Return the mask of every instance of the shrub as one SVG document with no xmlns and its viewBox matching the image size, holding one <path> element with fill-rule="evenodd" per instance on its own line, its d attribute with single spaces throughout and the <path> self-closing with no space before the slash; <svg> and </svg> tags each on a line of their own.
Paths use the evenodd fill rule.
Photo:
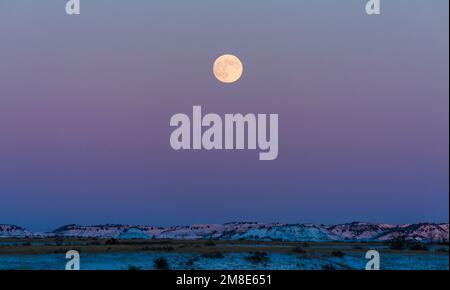
<svg viewBox="0 0 450 290">
<path fill-rule="evenodd" d="M 336 269 L 333 265 L 329 264 L 322 266 L 322 270 L 327 270 L 329 271 L 336 270 Z"/>
<path fill-rule="evenodd" d="M 110 238 L 112 239 L 108 239 L 105 243 L 105 245 L 114 245 L 118 244 L 118 241 L 114 238 Z"/>
<path fill-rule="evenodd" d="M 191 267 L 193 267 L 195 262 L 198 261 L 199 258 L 197 257 L 192 257 L 194 258 L 190 258 L 186 263 L 186 266 Z"/>
<path fill-rule="evenodd" d="M 305 254 L 306 252 L 302 247 L 298 246 L 296 248 L 295 246 L 292 250 L 292 252 L 300 254 Z"/>
<path fill-rule="evenodd" d="M 168 246 L 154 247 L 145 246 L 140 249 L 143 251 L 148 251 L 165 252 L 169 252 L 174 250 L 176 249 L 172 246 Z"/>
<path fill-rule="evenodd" d="M 428 251 L 428 247 L 427 246 L 423 244 L 418 243 L 416 244 L 411 245 L 409 249 L 413 251 Z"/>
<path fill-rule="evenodd" d="M 160 257 L 153 260 L 154 266 L 156 269 L 163 270 L 168 270 L 169 268 L 169 264 L 166 258 L 162 257 Z"/>
<path fill-rule="evenodd" d="M 132 270 L 132 271 L 136 270 L 140 270 L 140 268 L 136 266 L 133 265 L 129 265 L 131 266 L 128 266 L 128 270 Z"/>
<path fill-rule="evenodd" d="M 339 250 L 335 251 L 334 251 L 331 253 L 333 257 L 334 256 L 340 258 L 344 257 L 345 255 L 345 253 Z"/>
<path fill-rule="evenodd" d="M 52 253 L 59 254 L 64 254 L 69 250 L 67 249 L 56 249 L 52 251 L 54 252 Z"/>
<path fill-rule="evenodd" d="M 263 252 L 256 251 L 256 252 L 250 254 L 249 256 L 245 257 L 246 260 L 251 262 L 254 263 L 266 263 L 270 261 L 270 260 L 267 253 Z"/>
<path fill-rule="evenodd" d="M 216 246 L 216 243 L 214 241 L 210 240 L 206 241 L 205 241 L 204 245 L 207 246 Z"/>
<path fill-rule="evenodd" d="M 407 244 L 408 244 L 405 238 L 403 237 L 397 237 L 388 242 L 390 246 L 390 249 L 395 250 L 403 250 L 407 248 Z"/>
<path fill-rule="evenodd" d="M 224 258 L 224 255 L 220 252 L 212 252 L 208 253 L 205 253 L 200 256 L 204 258 L 216 259 L 220 259 Z"/>
</svg>

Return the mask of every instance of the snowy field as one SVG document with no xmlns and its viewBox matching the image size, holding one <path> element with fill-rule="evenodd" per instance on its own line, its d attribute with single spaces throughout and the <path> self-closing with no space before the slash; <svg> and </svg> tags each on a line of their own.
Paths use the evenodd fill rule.
<svg viewBox="0 0 450 290">
<path fill-rule="evenodd" d="M 363 255 L 347 255 L 341 258 L 335 257 L 305 257 L 301 255 L 276 253 L 268 253 L 267 261 L 257 262 L 251 262 L 245 258 L 251 254 L 235 253 L 228 253 L 220 258 L 211 258 L 192 253 L 158 253 L 136 252 L 134 253 L 87 253 L 81 255 L 81 269 L 88 270 L 102 270 L 155 269 L 154 260 L 161 257 L 166 259 L 170 269 L 202 269 L 206 270 L 219 269 L 255 269 L 274 270 L 279 269 L 294 270 L 349 269 L 360 270 L 364 268 L 367 261 Z M 405 269 L 420 270 L 424 269 L 431 270 L 449 270 L 449 264 L 448 255 L 414 255 L 382 254 L 381 263 L 381 269 L 389 269 L 398 270 Z M 43 254 L 39 255 L 12 255 L 0 256 L 0 269 L 33 270 L 45 269 L 52 270 L 64 270 L 66 261 L 64 254 Z"/>
<path fill-rule="evenodd" d="M 23 243 L 16 241 L 3 241 L 0 245 L 0 269 L 35 270 L 43 269 L 56 270 L 63 270 L 66 264 L 65 253 L 68 249 L 77 249 L 80 253 L 81 270 L 119 270 L 140 269 L 144 270 L 162 268 L 155 261 L 164 260 L 165 268 L 183 270 L 193 269 L 204 270 L 222 269 L 229 270 L 251 269 L 272 270 L 280 269 L 293 270 L 348 270 L 363 270 L 368 260 L 365 257 L 366 250 L 374 249 L 380 252 L 380 269 L 393 270 L 413 269 L 420 270 L 449 269 L 448 245 L 428 245 L 426 250 L 412 250 L 408 248 L 393 251 L 387 244 L 331 243 L 285 243 L 240 241 L 221 242 L 195 241 L 143 241 L 122 243 L 102 241 L 73 240 L 63 244 L 53 241 L 35 241 Z"/>
</svg>

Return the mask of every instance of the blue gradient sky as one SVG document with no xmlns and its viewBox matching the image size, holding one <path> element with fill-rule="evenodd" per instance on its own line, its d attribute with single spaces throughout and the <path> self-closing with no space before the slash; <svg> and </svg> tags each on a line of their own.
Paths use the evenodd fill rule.
<svg viewBox="0 0 450 290">
<path fill-rule="evenodd" d="M 449 222 L 449 115 L 448 0 L 408 0 L 382 1 L 382 16 L 366 16 L 363 0 L 253 1 L 142 1 L 82 0 L 81 16 L 65 15 L 63 0 L 2 0 L 0 4 L 0 223 L 14 223 L 38 230 L 47 230 L 63 224 L 131 223 L 159 225 L 224 222 L 234 220 L 335 223 L 357 220 L 393 223 L 428 221 Z M 259 161 L 257 151 L 173 151 L 169 144 L 169 118 L 177 112 L 190 113 L 193 105 L 202 105 L 204 112 L 229 113 L 279 113 L 279 159 L 267 162 Z M 232 85 L 223 85 L 214 79 L 211 66 L 215 58 L 224 53 L 234 53 L 244 62 L 245 72 L 240 81 Z"/>
</svg>

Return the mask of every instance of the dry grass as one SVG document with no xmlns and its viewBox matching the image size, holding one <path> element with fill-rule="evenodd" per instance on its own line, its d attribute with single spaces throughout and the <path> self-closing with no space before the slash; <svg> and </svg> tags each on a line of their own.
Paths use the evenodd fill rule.
<svg viewBox="0 0 450 290">
<path fill-rule="evenodd" d="M 143 251 L 166 252 L 193 253 L 232 253 L 254 252 L 287 253 L 295 255 L 300 255 L 294 251 L 300 248 L 305 252 L 300 253 L 307 256 L 318 255 L 331 255 L 334 251 L 339 250 L 346 253 L 363 253 L 374 246 L 379 246 L 381 243 L 348 243 L 338 242 L 332 243 L 328 242 L 308 243 L 308 247 L 304 247 L 304 242 L 278 242 L 256 241 L 237 241 L 215 240 L 213 243 L 209 242 L 205 246 L 205 240 L 122 240 L 99 239 L 79 238 L 45 238 L 41 239 L 37 238 L 18 239 L 8 238 L 2 238 L 0 241 L 0 255 L 39 254 L 64 253 L 69 250 L 77 250 L 81 252 L 101 253 L 106 252 L 136 252 Z M 400 252 L 403 254 L 414 254 L 414 251 L 403 251 L 386 248 L 381 251 L 387 253 L 393 253 Z M 5 243 L 13 243 L 16 245 L 5 245 Z M 439 252 L 445 256 L 446 252 Z M 422 251 L 422 255 L 428 253 Z M 438 252 L 433 252 L 433 254 L 438 254 Z"/>
</svg>

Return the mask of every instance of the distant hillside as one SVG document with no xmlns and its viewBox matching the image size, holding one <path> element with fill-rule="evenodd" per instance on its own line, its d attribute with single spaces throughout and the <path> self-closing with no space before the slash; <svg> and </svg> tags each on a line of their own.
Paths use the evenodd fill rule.
<svg viewBox="0 0 450 290">
<path fill-rule="evenodd" d="M 24 228 L 20 227 L 20 226 L 4 224 L 0 224 L 0 237 L 26 237 L 31 236 L 34 234 L 33 233 Z"/>
<path fill-rule="evenodd" d="M 422 223 L 401 225 L 379 224 L 356 222 L 333 225 L 301 224 L 262 223 L 252 222 L 232 222 L 223 224 L 197 224 L 186 226 L 176 226 L 166 227 L 110 224 L 90 226 L 73 225 L 67 225 L 47 233 L 33 233 L 21 227 L 13 225 L 0 225 L 0 237 L 27 237 L 42 236 L 71 237 L 111 238 L 126 239 L 217 239 L 240 240 L 283 241 L 299 241 L 310 242 L 315 241 L 319 242 L 328 241 L 387 241 L 399 238 L 424 242 L 449 242 L 449 224 Z"/>
</svg>

